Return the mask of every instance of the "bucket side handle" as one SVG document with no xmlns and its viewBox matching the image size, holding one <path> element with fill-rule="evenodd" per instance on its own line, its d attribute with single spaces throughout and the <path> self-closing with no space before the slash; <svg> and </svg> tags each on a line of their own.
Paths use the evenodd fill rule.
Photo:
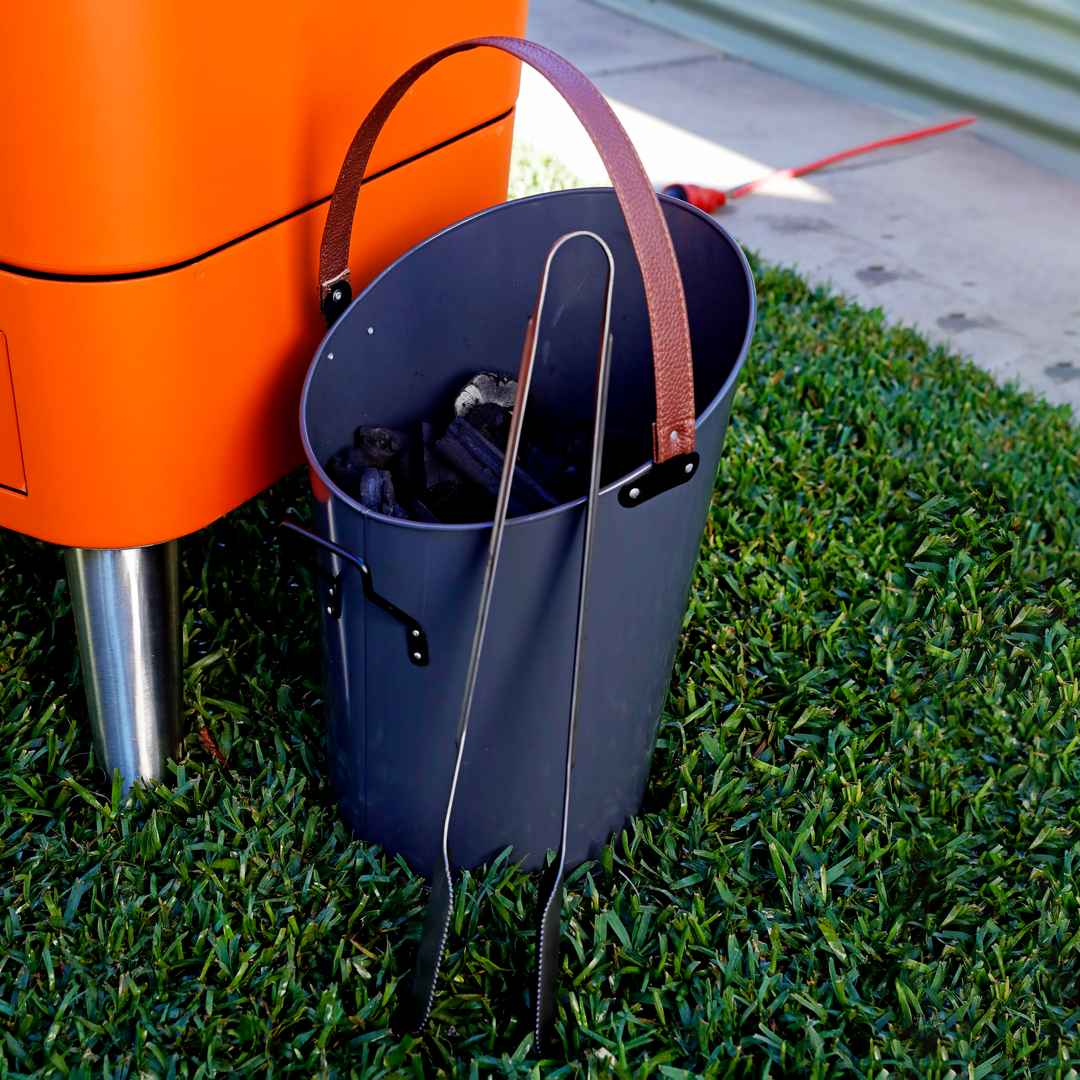
<svg viewBox="0 0 1080 1080">
<path fill-rule="evenodd" d="M 470 39 L 445 47 L 415 64 L 390 86 L 364 119 L 347 152 L 333 192 L 321 242 L 319 271 L 320 305 L 329 328 L 352 300 L 348 262 L 357 199 L 371 152 L 379 134 L 398 102 L 424 73 L 448 56 L 482 47 L 497 48 L 525 62 L 545 76 L 573 109 L 601 156 L 623 212 L 644 283 L 652 343 L 657 413 L 653 429 L 653 459 L 658 465 L 675 458 L 684 458 L 694 451 L 696 417 L 691 346 L 685 295 L 672 240 L 659 201 L 630 139 L 604 97 L 580 71 L 556 53 L 536 43 L 512 37 L 493 36 Z"/>
<path fill-rule="evenodd" d="M 406 642 L 410 661 L 417 666 L 427 666 L 429 662 L 429 651 L 425 632 L 418 621 L 375 592 L 371 572 L 364 560 L 338 545 L 325 539 L 314 532 L 287 520 L 279 522 L 279 528 L 287 530 L 316 544 L 357 569 L 360 575 L 365 598 L 404 625 L 407 631 Z M 340 618 L 340 574 L 336 577 L 330 576 L 330 602 L 328 613 L 335 618 Z"/>
</svg>

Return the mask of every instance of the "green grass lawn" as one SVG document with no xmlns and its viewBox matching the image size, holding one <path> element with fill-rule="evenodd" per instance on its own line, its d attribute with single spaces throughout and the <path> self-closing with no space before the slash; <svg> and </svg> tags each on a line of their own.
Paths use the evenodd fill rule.
<svg viewBox="0 0 1080 1080">
<path fill-rule="evenodd" d="M 758 267 L 759 331 L 737 397 L 643 812 L 596 862 L 575 873 L 564 911 L 560 1060 L 536 1063 L 522 975 L 532 970 L 534 880 L 501 862 L 459 890 L 433 1022 L 419 1041 L 387 1032 L 396 987 L 408 976 L 425 900 L 420 880 L 346 832 L 331 805 L 325 774 L 316 614 L 307 571 L 278 550 L 272 522 L 307 500 L 304 475 L 294 475 L 183 544 L 186 700 L 193 729 L 207 725 L 230 762 L 223 770 L 191 734 L 173 783 L 124 802 L 100 789 L 93 764 L 62 559 L 55 548 L 7 533 L 0 540 L 0 769 L 3 948 L 0 952 L 0 1076 L 138 1077 L 283 1076 L 798 1076 L 1069 1077 L 1080 1060 L 1080 856 L 1075 799 L 1080 778 L 1080 581 L 1079 438 L 1067 413 L 1000 386 L 967 363 L 784 271 Z"/>
</svg>

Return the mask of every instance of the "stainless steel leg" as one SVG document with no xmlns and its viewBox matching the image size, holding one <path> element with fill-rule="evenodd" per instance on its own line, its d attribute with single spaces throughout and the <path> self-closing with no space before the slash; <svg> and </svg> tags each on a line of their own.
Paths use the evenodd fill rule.
<svg viewBox="0 0 1080 1080">
<path fill-rule="evenodd" d="M 166 759 L 176 756 L 182 738 L 181 673 L 178 544 L 174 540 L 160 545 L 122 549 L 66 549 L 66 560 L 87 702 L 97 760 L 109 776 L 119 768 L 125 793 L 137 778 L 166 780 Z"/>
</svg>

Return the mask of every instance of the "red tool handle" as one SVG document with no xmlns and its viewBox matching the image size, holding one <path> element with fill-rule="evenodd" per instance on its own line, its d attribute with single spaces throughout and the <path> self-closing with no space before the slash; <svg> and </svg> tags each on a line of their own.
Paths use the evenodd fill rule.
<svg viewBox="0 0 1080 1080">
<path fill-rule="evenodd" d="M 792 169 L 777 170 L 729 190 L 724 191 L 683 183 L 671 185 L 665 189 L 664 193 L 683 200 L 710 214 L 730 200 L 742 197 L 768 183 L 781 178 L 794 178 L 823 169 L 839 161 L 889 147 L 944 133 L 975 122 L 977 118 L 971 116 L 924 128 L 854 147 Z"/>
</svg>

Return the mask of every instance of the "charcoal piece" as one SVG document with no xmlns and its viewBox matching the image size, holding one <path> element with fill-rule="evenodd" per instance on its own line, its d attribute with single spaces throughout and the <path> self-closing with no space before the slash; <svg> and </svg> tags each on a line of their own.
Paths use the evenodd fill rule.
<svg viewBox="0 0 1080 1080">
<path fill-rule="evenodd" d="M 495 500 L 484 488 L 463 480 L 442 490 L 427 494 L 425 504 L 439 519 L 442 524 L 465 524 L 492 520 L 494 512 Z"/>
<path fill-rule="evenodd" d="M 407 505 L 409 519 L 416 521 L 435 524 L 441 524 L 440 519 L 428 509 L 426 505 L 419 500 L 414 498 Z"/>
<path fill-rule="evenodd" d="M 327 461 L 325 468 L 330 480 L 345 491 L 346 487 L 345 479 L 347 467 L 347 462 L 344 455 L 336 455 Z"/>
<path fill-rule="evenodd" d="M 513 376 L 488 372 L 481 372 L 473 376 L 459 392 L 454 401 L 454 412 L 457 417 L 466 417 L 475 406 L 492 403 L 508 410 L 512 408 L 516 396 L 517 382 Z"/>
<path fill-rule="evenodd" d="M 333 482 L 350 497 L 359 500 L 360 485 L 363 474 L 368 467 L 368 462 L 362 451 L 353 449 L 335 456 L 327 463 L 327 472 Z"/>
<path fill-rule="evenodd" d="M 460 484 L 462 480 L 460 474 L 449 465 L 434 449 L 438 436 L 436 429 L 433 425 L 424 422 L 422 426 L 422 440 L 424 449 L 423 460 L 423 470 L 424 474 L 423 485 L 424 490 L 429 492 L 437 488 L 442 484 Z"/>
<path fill-rule="evenodd" d="M 387 470 L 397 456 L 407 448 L 411 440 L 406 433 L 386 428 L 367 426 L 362 426 L 355 431 L 355 447 L 365 454 L 371 467 L 380 470 Z"/>
<path fill-rule="evenodd" d="M 424 491 L 422 471 L 423 464 L 419 439 L 409 432 L 370 426 L 364 426 L 357 429 L 355 436 L 358 452 L 366 454 L 370 467 L 390 472 L 393 479 L 398 503 L 407 505 L 415 493 Z"/>
<path fill-rule="evenodd" d="M 496 492 L 502 471 L 505 454 L 480 433 L 465 419 L 456 418 L 447 429 L 447 437 L 452 437 L 467 447 L 470 454 L 496 476 Z M 514 471 L 511 489 L 513 496 L 534 511 L 550 508 L 558 501 L 536 481 L 523 466 L 519 449 L 517 465 Z"/>
<path fill-rule="evenodd" d="M 364 474 L 361 480 L 359 500 L 363 506 L 369 509 L 381 512 L 384 500 L 384 492 L 385 484 L 378 470 L 370 467 Z"/>
<path fill-rule="evenodd" d="M 436 443 L 437 450 L 460 471 L 465 478 L 482 488 L 492 496 L 496 496 L 499 484 L 500 474 L 495 472 L 471 455 L 468 448 L 449 433 Z M 512 516 L 519 516 L 529 512 L 528 508 L 517 499 L 512 491 L 510 496 L 508 512 Z"/>
<path fill-rule="evenodd" d="M 423 448 L 424 495 L 423 505 L 443 523 L 461 523 L 483 519 L 488 514 L 486 504 L 490 499 L 486 492 L 481 493 L 485 502 L 481 505 L 476 505 L 477 489 L 466 481 L 434 448 L 439 434 L 433 425 L 425 423 L 421 425 Z"/>
<path fill-rule="evenodd" d="M 450 424 L 444 437 L 436 443 L 437 450 L 464 476 L 493 495 L 497 495 L 505 455 L 465 420 L 459 417 Z M 546 509 L 556 505 L 557 500 L 520 466 L 520 462 L 514 472 L 508 511 L 514 516 Z"/>
<path fill-rule="evenodd" d="M 363 473 L 360 485 L 359 500 L 363 506 L 378 513 L 397 518 L 408 518 L 408 513 L 397 504 L 392 478 L 389 471 L 370 468 Z"/>
<path fill-rule="evenodd" d="M 422 490 L 422 477 L 415 479 L 418 465 L 419 454 L 414 451 L 412 439 L 409 444 L 391 462 L 388 468 L 393 480 L 397 501 L 401 504 L 407 505 L 413 499 L 416 492 Z"/>
<path fill-rule="evenodd" d="M 493 402 L 486 402 L 473 407 L 463 418 L 473 428 L 504 453 L 508 439 L 511 411 Z"/>
</svg>

